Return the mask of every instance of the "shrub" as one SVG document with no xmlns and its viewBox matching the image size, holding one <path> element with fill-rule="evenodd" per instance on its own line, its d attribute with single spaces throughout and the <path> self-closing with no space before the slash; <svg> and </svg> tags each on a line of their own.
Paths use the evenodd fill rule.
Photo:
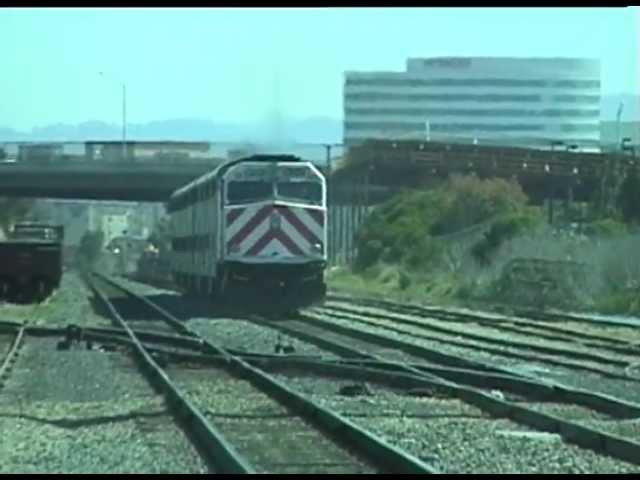
<svg viewBox="0 0 640 480">
<path fill-rule="evenodd" d="M 93 267 L 100 258 L 104 244 L 104 233 L 100 230 L 96 231 L 89 231 L 85 233 L 81 239 L 78 251 L 79 260 L 82 265 L 88 267 Z"/>
<path fill-rule="evenodd" d="M 472 255 L 479 261 L 484 264 L 488 263 L 490 256 L 496 251 L 508 240 L 527 231 L 531 231 L 542 225 L 542 220 L 540 216 L 533 212 L 526 212 L 514 214 L 506 215 L 496 220 L 489 229 L 484 238 L 475 244 L 472 248 Z"/>
<path fill-rule="evenodd" d="M 523 212 L 528 199 L 517 183 L 498 179 L 482 180 L 475 177 L 454 177 L 442 187 L 429 191 L 406 191 L 394 197 L 378 207 L 367 219 L 361 227 L 356 237 L 358 252 L 355 264 L 356 271 L 362 271 L 379 262 L 401 265 L 411 272 L 428 269 L 438 265 L 442 260 L 444 250 L 442 241 L 433 236 L 454 232 L 499 215 L 514 215 Z M 507 222 L 506 226 L 496 227 L 509 229 L 511 224 Z M 498 231 L 496 235 L 507 235 Z M 525 221 L 517 217 L 517 221 Z M 520 228 L 519 224 L 513 228 Z"/>
<path fill-rule="evenodd" d="M 629 233 L 627 225 L 614 219 L 606 218 L 591 223 L 585 226 L 584 233 L 589 236 L 600 237 L 615 237 L 624 235 Z"/>
<path fill-rule="evenodd" d="M 431 234 L 438 235 L 455 232 L 499 215 L 515 213 L 521 210 L 527 203 L 528 199 L 518 183 L 501 179 L 482 180 L 471 176 L 464 177 L 454 176 L 444 188 L 443 194 L 447 203 L 445 212 L 431 230 Z"/>
</svg>

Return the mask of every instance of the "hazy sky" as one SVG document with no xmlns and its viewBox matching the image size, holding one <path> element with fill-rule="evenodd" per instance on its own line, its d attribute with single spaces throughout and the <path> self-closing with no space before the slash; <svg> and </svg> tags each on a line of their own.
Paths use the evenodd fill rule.
<svg viewBox="0 0 640 480">
<path fill-rule="evenodd" d="M 602 93 L 635 93 L 640 85 L 639 40 L 640 9 L 632 8 L 496 9 L 432 8 L 374 9 L 247 9 L 0 9 L 0 49 L 1 67 L 0 126 L 23 129 L 54 123 L 76 123 L 93 120 L 121 123 L 121 90 L 118 78 L 126 82 L 128 93 L 128 122 L 138 123 L 173 118 L 200 118 L 223 122 L 250 122 L 262 120 L 277 103 L 282 114 L 296 118 L 318 116 L 342 117 L 342 76 L 345 70 L 403 70 L 407 56 L 471 55 L 490 56 L 585 56 L 602 58 Z M 99 77 L 98 71 L 108 72 L 112 78 Z"/>
</svg>

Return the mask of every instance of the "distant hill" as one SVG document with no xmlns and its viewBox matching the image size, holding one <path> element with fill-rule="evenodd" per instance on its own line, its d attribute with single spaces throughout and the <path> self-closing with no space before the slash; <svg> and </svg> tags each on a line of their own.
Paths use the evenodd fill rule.
<svg viewBox="0 0 640 480">
<path fill-rule="evenodd" d="M 280 130 L 275 135 L 273 126 L 266 122 L 249 125 L 226 123 L 218 123 L 204 119 L 171 119 L 140 124 L 134 123 L 127 125 L 127 138 L 134 140 L 165 140 L 227 142 L 246 142 L 289 141 L 301 143 L 334 143 L 342 140 L 342 124 L 340 120 L 322 117 L 314 117 L 301 120 L 284 120 Z M 61 141 L 116 140 L 122 137 L 122 126 L 98 121 L 88 121 L 77 125 L 65 124 L 56 124 L 33 128 L 31 132 L 23 132 L 8 128 L 0 127 L 0 142 L 29 141 Z"/>
<path fill-rule="evenodd" d="M 274 120 L 270 119 L 252 124 L 235 124 L 195 118 L 170 119 L 145 123 L 132 123 L 127 126 L 127 137 L 133 140 L 161 140 L 227 142 L 277 142 L 312 143 L 338 143 L 342 141 L 343 127 L 341 119 L 326 117 L 311 117 L 302 119 L 284 119 L 278 121 L 277 128 Z M 95 121 L 88 121 L 75 125 L 62 123 L 33 128 L 30 132 L 23 132 L 0 126 L 0 142 L 31 141 L 75 141 L 82 142 L 88 140 L 116 140 L 121 138 L 122 132 L 121 125 Z M 601 121 L 615 121 L 620 102 L 624 103 L 622 122 L 640 121 L 640 95 L 627 94 L 605 95 L 601 101 Z"/>
</svg>

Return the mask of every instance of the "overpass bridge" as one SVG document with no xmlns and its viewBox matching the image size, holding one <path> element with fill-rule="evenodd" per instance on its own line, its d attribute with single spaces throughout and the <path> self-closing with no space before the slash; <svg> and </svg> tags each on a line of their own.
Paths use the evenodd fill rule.
<svg viewBox="0 0 640 480">
<path fill-rule="evenodd" d="M 143 202 L 162 202 L 167 200 L 172 192 L 211 170 L 227 159 L 248 155 L 256 151 L 267 153 L 281 153 L 281 149 L 276 146 L 221 142 L 134 141 L 127 142 L 108 141 L 90 141 L 86 142 L 51 142 L 45 143 L 23 142 L 0 142 L 0 196 L 11 197 L 32 197 L 72 199 L 134 201 Z M 312 161 L 325 160 L 326 145 L 320 144 L 294 144 L 289 147 L 283 147 L 284 151 Z"/>
<path fill-rule="evenodd" d="M 0 162 L 0 196 L 103 200 L 116 200 L 146 202 L 165 202 L 173 191 L 215 167 L 220 162 L 214 159 L 209 159 L 196 162 L 181 162 L 171 163 L 155 161 L 135 162 L 97 162 L 75 161 L 30 163 L 22 162 Z"/>
<path fill-rule="evenodd" d="M 403 141 L 395 142 L 373 141 L 349 150 L 342 168 L 336 169 L 332 175 L 331 200 L 337 204 L 375 203 L 398 188 L 419 187 L 454 173 L 473 173 L 486 177 L 515 177 L 532 196 L 537 198 L 564 197 L 569 188 L 576 197 L 586 198 L 604 187 L 617 172 L 625 169 L 635 158 L 618 154 L 588 154 L 534 150 L 504 147 L 486 147 L 430 142 Z M 209 142 L 88 142 L 73 145 L 73 151 L 69 151 L 69 144 L 60 143 L 23 146 L 16 143 L 10 155 L 0 155 L 0 196 L 152 202 L 165 202 L 176 189 L 216 167 L 227 156 L 214 156 Z M 0 150 L 7 150 L 5 145 L 0 145 Z M 323 145 L 315 145 L 324 151 Z"/>
</svg>

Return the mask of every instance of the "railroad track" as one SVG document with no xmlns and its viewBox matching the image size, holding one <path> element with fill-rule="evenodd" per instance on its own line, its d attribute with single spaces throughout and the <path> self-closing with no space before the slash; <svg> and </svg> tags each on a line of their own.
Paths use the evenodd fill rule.
<svg viewBox="0 0 640 480">
<path fill-rule="evenodd" d="M 457 352 L 457 356 L 463 356 L 495 365 L 508 365 L 510 371 L 532 377 L 552 379 L 556 382 L 567 383 L 577 388 L 595 389 L 606 394 L 612 394 L 636 402 L 640 379 L 635 368 L 637 364 L 637 356 L 631 355 L 632 348 L 624 355 L 613 356 L 609 353 L 585 351 L 587 347 L 580 351 L 574 348 L 567 352 L 557 346 L 551 347 L 536 345 L 540 350 L 532 349 L 528 343 L 504 338 L 486 338 L 470 325 L 464 330 L 455 328 L 444 320 L 439 321 L 414 314 L 409 318 L 398 313 L 374 309 L 363 309 L 357 305 L 347 305 L 343 303 L 335 307 L 330 301 L 327 308 L 317 309 L 310 314 L 343 326 L 357 324 L 371 330 L 413 343 L 428 345 L 433 349 L 438 347 Z M 542 350 L 553 351 L 555 355 L 539 353 Z M 573 372 L 582 372 L 579 376 Z M 599 360 L 607 363 L 602 365 Z M 478 338 L 487 340 L 482 342 Z"/>
<path fill-rule="evenodd" d="M 307 316 L 270 322 L 260 318 L 225 319 L 221 318 L 199 319 L 199 333 L 235 346 L 232 353 L 297 388 L 365 428 L 379 434 L 443 471 L 450 473 L 481 472 L 493 473 L 532 472 L 593 473 L 597 471 L 637 471 L 638 446 L 635 422 L 639 412 L 638 405 L 618 399 L 565 387 L 530 376 L 473 361 L 435 349 L 408 348 L 413 352 L 402 351 L 407 344 L 378 334 L 321 322 Z M 346 379 L 356 383 L 344 387 L 359 389 L 363 381 L 375 383 L 376 387 L 364 385 L 364 393 L 357 393 L 353 399 L 334 393 Z M 268 354 L 274 342 L 292 345 L 291 339 L 298 340 L 295 355 Z M 554 465 L 554 457 L 562 464 L 567 459 L 580 459 L 574 466 Z M 526 442 L 526 453 L 513 451 L 511 446 Z M 236 334 L 228 336 L 231 324 L 237 325 Z M 193 354 L 206 363 L 208 354 Z M 561 438 L 562 444 L 551 441 L 553 437 Z M 256 340 L 261 332 L 266 340 Z M 425 444 L 419 438 L 432 439 Z"/>
<path fill-rule="evenodd" d="M 339 328 L 331 324 L 323 324 L 307 315 L 297 321 L 270 322 L 269 326 L 283 333 L 320 346 L 340 355 L 351 358 L 351 362 L 333 362 L 343 367 L 366 364 L 373 374 L 377 370 L 393 371 L 395 375 L 408 376 L 428 389 L 444 390 L 450 395 L 472 404 L 489 414 L 507 418 L 535 429 L 553 433 L 560 433 L 566 441 L 585 447 L 605 452 L 627 461 L 638 462 L 632 458 L 640 452 L 639 434 L 624 424 L 639 417 L 640 405 L 588 392 L 535 381 L 529 379 L 489 372 L 481 364 L 477 370 L 466 370 L 433 365 L 407 364 L 408 354 L 402 354 L 400 362 L 389 362 L 372 352 L 380 351 L 380 346 L 406 346 L 375 335 Z M 588 416 L 595 410 L 605 415 L 595 421 L 596 428 L 590 428 L 586 417 L 582 423 L 572 422 L 572 416 Z M 606 446 L 621 441 L 637 452 L 633 454 L 611 451 Z M 512 398 L 505 400 L 502 392 L 497 399 L 495 393 L 500 389 Z M 562 417 L 552 415 L 556 411 L 562 412 Z M 615 436 L 621 433 L 627 438 Z M 625 419 L 616 424 L 616 419 Z M 325 361 L 321 368 L 327 368 Z M 363 349 L 368 342 L 369 348 Z M 470 388 L 463 384 L 475 386 Z M 412 353 L 420 353 L 418 349 Z"/>
<path fill-rule="evenodd" d="M 245 332 L 237 343 L 257 346 L 246 339 L 258 335 L 258 330 L 278 332 L 278 338 L 299 340 L 296 350 L 303 349 L 298 358 L 279 358 L 273 355 L 244 351 L 236 347 L 236 353 L 250 363 L 280 376 L 283 380 L 321 398 L 329 405 L 365 427 L 395 439 L 396 443 L 422 458 L 438 453 L 432 463 L 451 473 L 464 473 L 465 460 L 456 456 L 456 451 L 465 440 L 455 439 L 456 433 L 463 432 L 466 439 L 475 438 L 477 443 L 463 447 L 469 458 L 480 448 L 491 452 L 492 459 L 485 458 L 483 464 L 475 463 L 471 471 L 479 471 L 491 464 L 490 472 L 501 471 L 501 465 L 517 465 L 523 454 L 505 454 L 509 447 L 505 446 L 495 429 L 502 424 L 506 431 L 515 434 L 519 428 L 530 429 L 522 436 L 555 435 L 565 441 L 561 445 L 553 444 L 554 453 L 543 452 L 541 447 L 528 444 L 527 458 L 563 453 L 566 458 L 591 456 L 591 451 L 599 452 L 590 460 L 614 457 L 628 464 L 609 468 L 636 471 L 640 450 L 633 424 L 640 412 L 640 406 L 620 400 L 544 382 L 435 350 L 407 347 L 406 343 L 376 334 L 321 321 L 306 315 L 300 318 L 271 321 L 258 317 L 237 319 L 239 332 Z M 392 397 L 396 403 L 382 402 L 378 405 L 377 398 L 392 394 L 375 388 L 374 394 L 366 394 L 368 410 L 357 409 L 355 404 L 325 393 L 336 389 L 336 382 L 347 379 L 356 382 L 371 382 L 420 396 L 423 404 L 402 403 L 406 396 Z M 397 428 L 381 424 L 391 419 L 406 425 L 410 418 L 413 428 L 434 428 L 439 434 L 437 449 L 411 444 L 411 435 L 428 436 L 426 431 L 399 434 Z M 211 319 L 210 335 L 231 344 L 220 329 L 229 320 Z M 456 428 L 438 429 L 438 421 L 446 417 L 451 422 L 460 417 L 466 418 Z M 535 471 L 554 471 L 552 466 L 537 465 Z M 483 423 L 494 425 L 495 430 L 476 428 Z M 506 471 L 526 471 L 533 466 L 521 466 Z M 313 344 L 326 355 L 318 355 L 318 350 L 306 348 L 306 344 Z M 600 467 L 593 466 L 588 472 L 592 473 Z M 277 336 L 270 333 L 267 337 L 273 340 Z M 204 326 L 198 331 L 204 336 Z M 518 442 L 510 436 L 509 442 Z"/>
<path fill-rule="evenodd" d="M 630 348 L 621 353 L 613 355 L 592 349 L 586 352 L 584 343 L 580 349 L 575 344 L 559 343 L 551 345 L 548 341 L 533 341 L 506 335 L 502 332 L 488 333 L 483 329 L 469 325 L 465 329 L 453 327 L 445 321 L 428 318 L 404 315 L 378 309 L 364 308 L 343 303 L 329 303 L 325 306 L 311 311 L 327 317 L 345 320 L 391 331 L 403 335 L 412 335 L 432 341 L 446 342 L 459 347 L 485 351 L 491 354 L 496 354 L 557 365 L 563 367 L 589 371 L 614 378 L 635 380 L 624 372 L 635 360 L 640 349 Z"/>
<path fill-rule="evenodd" d="M 382 472 L 405 473 L 434 473 L 436 470 L 424 462 L 394 447 L 334 412 L 311 401 L 252 365 L 242 358 L 201 338 L 187 328 L 182 330 L 184 339 L 199 341 L 200 353 L 182 353 L 182 357 L 191 360 L 190 368 L 170 360 L 178 355 L 153 356 L 132 330 L 125 311 L 117 311 L 102 290 L 116 290 L 145 306 L 149 313 L 148 318 L 155 316 L 159 323 L 166 321 L 175 328 L 179 322 L 168 313 L 153 303 L 134 294 L 105 277 L 94 275 L 91 279 L 93 289 L 103 300 L 122 329 L 126 330 L 130 341 L 135 344 L 138 359 L 167 397 L 171 405 L 184 412 L 185 422 L 198 441 L 200 451 L 209 453 L 208 457 L 218 471 L 248 473 L 257 472 L 280 473 L 378 473 Z"/>
<path fill-rule="evenodd" d="M 444 319 L 454 322 L 489 324 L 510 324 L 527 327 L 534 331 L 553 332 L 564 336 L 569 335 L 576 339 L 582 339 L 600 341 L 608 343 L 612 340 L 619 340 L 623 344 L 635 345 L 634 341 L 629 343 L 625 338 L 586 333 L 583 329 L 591 327 L 598 329 L 631 329 L 636 331 L 640 325 L 640 319 L 617 320 L 603 317 L 528 309 L 516 309 L 509 315 L 451 307 L 428 306 L 414 303 L 402 303 L 374 298 L 332 292 L 327 295 L 327 301 L 341 301 L 356 305 L 376 307 L 399 313 L 405 313 Z M 575 328 L 567 328 L 568 324 Z"/>
<path fill-rule="evenodd" d="M 10 374 L 12 369 L 16 362 L 21 349 L 24 343 L 25 333 L 25 328 L 21 326 L 15 334 L 0 334 L 0 351 L 3 355 L 0 365 L 0 389 L 3 387 Z"/>
</svg>

